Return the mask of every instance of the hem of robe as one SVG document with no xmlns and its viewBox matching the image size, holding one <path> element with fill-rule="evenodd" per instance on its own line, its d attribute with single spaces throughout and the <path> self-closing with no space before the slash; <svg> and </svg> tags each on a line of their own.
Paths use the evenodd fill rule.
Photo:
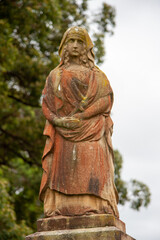
<svg viewBox="0 0 160 240">
<path fill-rule="evenodd" d="M 94 195 L 90 194 L 69 195 L 47 188 L 45 193 L 44 200 L 44 211 L 45 217 L 51 217 L 59 215 L 66 216 L 79 216 L 83 215 L 100 214 L 109 214 L 113 215 L 119 219 L 119 215 L 118 210 L 116 205 L 114 206 L 111 205 L 108 200 L 105 200 L 98 197 Z"/>
</svg>

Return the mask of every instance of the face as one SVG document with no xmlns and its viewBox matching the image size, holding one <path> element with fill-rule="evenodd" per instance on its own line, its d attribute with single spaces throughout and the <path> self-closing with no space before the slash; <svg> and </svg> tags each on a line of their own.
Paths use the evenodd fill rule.
<svg viewBox="0 0 160 240">
<path fill-rule="evenodd" d="M 70 56 L 75 57 L 79 57 L 81 52 L 82 52 L 83 48 L 83 41 L 79 40 L 81 39 L 75 38 L 71 38 L 67 43 L 67 49 L 69 53 Z"/>
</svg>

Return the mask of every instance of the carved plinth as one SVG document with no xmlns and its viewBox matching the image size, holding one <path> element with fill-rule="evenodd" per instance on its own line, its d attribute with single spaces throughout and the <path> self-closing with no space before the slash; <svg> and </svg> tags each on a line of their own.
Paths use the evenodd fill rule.
<svg viewBox="0 0 160 240">
<path fill-rule="evenodd" d="M 37 229 L 39 231 L 26 237 L 26 240 L 98 240 L 135 240 L 126 234 L 125 229 L 125 225 L 123 222 L 111 215 L 106 215 L 104 214 L 102 215 L 79 216 L 73 217 L 61 217 L 63 216 L 58 217 L 39 219 L 37 222 Z"/>
<path fill-rule="evenodd" d="M 39 219 L 37 222 L 37 228 L 38 232 L 45 231 L 61 230 L 70 229 L 89 228 L 93 228 L 109 226 L 114 226 L 121 230 L 123 232 L 125 232 L 125 224 L 120 220 L 116 218 L 112 215 L 102 214 L 98 214 L 100 215 L 81 216 L 69 217 L 60 216 L 60 217 L 51 218 Z"/>
</svg>

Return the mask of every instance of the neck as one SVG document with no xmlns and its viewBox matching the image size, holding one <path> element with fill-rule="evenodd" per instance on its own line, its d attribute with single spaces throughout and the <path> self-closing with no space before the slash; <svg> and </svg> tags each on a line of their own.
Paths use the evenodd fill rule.
<svg viewBox="0 0 160 240">
<path fill-rule="evenodd" d="M 70 59 L 69 63 L 73 65 L 79 65 L 80 64 L 80 60 L 79 57 L 74 57 L 70 58 Z"/>
</svg>

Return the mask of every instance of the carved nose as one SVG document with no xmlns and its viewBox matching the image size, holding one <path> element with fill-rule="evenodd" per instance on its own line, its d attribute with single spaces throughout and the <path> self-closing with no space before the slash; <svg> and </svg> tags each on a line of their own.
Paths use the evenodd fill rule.
<svg viewBox="0 0 160 240">
<path fill-rule="evenodd" d="M 77 41 L 75 40 L 74 44 L 74 48 L 77 48 Z"/>
</svg>

